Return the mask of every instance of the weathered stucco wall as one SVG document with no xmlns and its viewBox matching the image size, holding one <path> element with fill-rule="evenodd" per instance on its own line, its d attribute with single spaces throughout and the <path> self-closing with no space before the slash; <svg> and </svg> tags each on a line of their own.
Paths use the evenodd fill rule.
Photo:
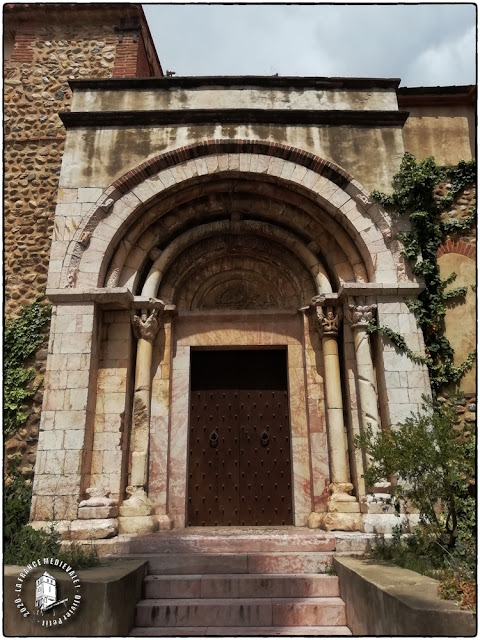
<svg viewBox="0 0 480 640">
<path fill-rule="evenodd" d="M 62 167 L 60 188 L 98 187 L 105 188 L 127 171 L 160 154 L 199 141 L 218 139 L 241 139 L 271 141 L 301 149 L 333 162 L 355 177 L 368 190 L 378 189 L 390 192 L 392 177 L 399 167 L 404 152 L 401 128 L 394 127 L 382 128 L 319 126 L 290 126 L 249 124 L 241 125 L 217 125 L 127 127 L 90 129 L 72 129 L 68 133 Z"/>
<path fill-rule="evenodd" d="M 268 89 L 249 87 L 234 88 L 219 85 L 214 88 L 203 87 L 191 89 L 173 88 L 167 90 L 147 89 L 126 92 L 110 91 L 106 89 L 93 92 L 89 91 L 75 91 L 71 111 L 103 111 L 197 109 L 219 108 L 294 109 L 327 110 L 332 109 L 353 110 L 398 110 L 395 91 L 382 89 L 369 90 L 315 90 L 306 88 L 298 89 Z"/>
<path fill-rule="evenodd" d="M 440 276 L 444 279 L 454 272 L 457 276 L 454 282 L 446 287 L 446 291 L 463 286 L 467 288 L 467 293 L 465 297 L 454 301 L 449 305 L 445 319 L 445 334 L 454 350 L 454 362 L 457 367 L 464 362 L 468 356 L 475 348 L 477 340 L 476 323 L 476 293 L 474 289 L 476 282 L 477 270 L 474 258 L 457 253 L 449 253 L 439 257 L 438 261 L 440 272 Z M 476 369 L 474 366 L 461 380 L 460 387 L 466 394 L 474 394 L 476 390 Z"/>
<path fill-rule="evenodd" d="M 411 153 L 419 160 L 433 156 L 438 164 L 444 166 L 456 165 L 460 160 L 470 160 L 475 157 L 476 124 L 474 107 L 460 105 L 456 106 L 445 106 L 413 107 L 409 109 L 410 115 L 403 130 L 405 150 Z"/>
</svg>

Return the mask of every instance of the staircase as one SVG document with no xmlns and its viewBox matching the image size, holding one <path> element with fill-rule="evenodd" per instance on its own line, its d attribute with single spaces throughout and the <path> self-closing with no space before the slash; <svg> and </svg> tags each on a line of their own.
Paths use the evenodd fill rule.
<svg viewBox="0 0 480 640">
<path fill-rule="evenodd" d="M 324 574 L 326 565 L 331 563 L 336 539 L 331 534 L 294 527 L 272 528 L 268 527 L 242 528 L 221 527 L 213 529 L 197 528 L 159 533 L 131 540 L 129 557 L 148 560 L 148 574 L 144 582 L 144 599 L 137 604 L 136 625 L 129 635 L 138 637 L 183 636 L 350 636 L 351 632 L 346 625 L 345 606 L 339 595 L 338 577 Z"/>
</svg>

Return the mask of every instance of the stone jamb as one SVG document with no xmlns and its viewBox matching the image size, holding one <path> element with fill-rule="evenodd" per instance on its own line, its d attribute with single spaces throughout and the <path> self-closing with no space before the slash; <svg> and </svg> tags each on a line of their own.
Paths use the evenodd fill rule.
<svg viewBox="0 0 480 640">
<path fill-rule="evenodd" d="M 53 308 L 47 362 L 47 370 L 50 383 L 44 395 L 32 498 L 31 521 L 55 520 L 66 521 L 77 519 L 78 503 L 90 480 L 97 381 L 99 325 L 98 308 L 92 303 L 55 304 Z"/>
<path fill-rule="evenodd" d="M 222 313 L 217 311 L 213 314 L 203 312 L 179 313 L 174 329 L 174 355 L 172 361 L 172 398 L 170 414 L 170 435 L 169 444 L 167 509 L 175 527 L 185 527 L 187 491 L 187 463 L 190 381 L 190 350 L 197 347 L 252 347 L 285 346 L 287 350 L 291 427 L 293 503 L 295 526 L 305 526 L 312 509 L 312 488 L 310 461 L 310 447 L 307 417 L 302 329 L 299 316 L 290 312 L 246 312 Z M 202 328 L 208 322 L 210 329 L 207 333 Z"/>
</svg>

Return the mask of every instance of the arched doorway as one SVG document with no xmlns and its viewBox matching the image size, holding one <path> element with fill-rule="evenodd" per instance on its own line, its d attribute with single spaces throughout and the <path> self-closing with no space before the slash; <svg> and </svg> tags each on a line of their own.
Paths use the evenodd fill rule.
<svg viewBox="0 0 480 640">
<path fill-rule="evenodd" d="M 388 217 L 346 173 L 331 164 L 300 151 L 274 144 L 219 141 L 162 155 L 118 179 L 84 218 L 65 252 L 53 297 L 58 318 L 72 313 L 72 304 L 78 304 L 85 332 L 68 350 L 77 348 L 87 355 L 85 422 L 82 463 L 74 489 L 81 496 L 87 487 L 106 486 L 120 505 L 121 521 L 140 511 L 152 529 L 157 519 L 182 527 L 188 524 L 190 434 L 192 385 L 191 373 L 196 351 L 282 351 L 287 371 L 282 385 L 288 405 L 291 488 L 291 518 L 296 526 L 306 525 L 310 515 L 328 513 L 333 527 L 361 529 L 360 500 L 366 495 L 362 477 L 364 458 L 352 447 L 353 437 L 369 421 L 380 425 L 377 397 L 377 366 L 386 363 L 388 376 L 381 369 L 381 393 L 393 395 L 399 382 L 393 374 L 404 367 L 399 355 L 377 351 L 377 363 L 372 360 L 366 328 L 375 306 L 387 314 L 394 303 L 402 313 L 399 290 L 416 292 L 417 284 L 408 281 Z M 124 500 L 127 484 L 134 501 Z M 39 472 L 36 482 L 40 487 L 44 477 Z M 132 533 L 125 524 L 119 529 Z"/>
</svg>

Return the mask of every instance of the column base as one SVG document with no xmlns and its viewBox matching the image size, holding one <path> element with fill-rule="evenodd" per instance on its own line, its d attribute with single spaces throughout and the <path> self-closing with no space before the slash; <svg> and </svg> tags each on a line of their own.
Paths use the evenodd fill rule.
<svg viewBox="0 0 480 640">
<path fill-rule="evenodd" d="M 171 517 L 169 516 L 164 514 L 162 515 L 156 515 L 154 516 L 158 523 L 158 530 L 163 531 L 168 531 L 174 528 L 174 523 Z"/>
<path fill-rule="evenodd" d="M 85 519 L 72 521 L 70 529 L 70 540 L 95 540 L 109 538 L 116 536 L 118 533 L 118 522 L 116 518 L 101 519 L 95 518 L 97 519 Z"/>
<path fill-rule="evenodd" d="M 399 516 L 394 514 L 388 513 L 376 514 L 370 513 L 362 515 L 365 533 L 384 534 L 391 534 L 395 528 L 401 527 L 402 533 L 411 533 L 416 525 L 417 526 L 419 522 L 419 514 L 414 514 L 407 516 L 403 515 Z"/>
<path fill-rule="evenodd" d="M 122 534 L 133 534 L 138 535 L 152 533 L 158 530 L 159 526 L 157 518 L 151 515 L 134 515 L 130 516 L 120 516 L 118 519 L 118 532 Z"/>
<path fill-rule="evenodd" d="M 359 513 L 350 513 L 328 512 L 326 513 L 314 513 L 310 514 L 308 521 L 309 528 L 318 528 L 327 531 L 355 531 L 362 532 L 364 531 L 362 515 Z"/>
</svg>

